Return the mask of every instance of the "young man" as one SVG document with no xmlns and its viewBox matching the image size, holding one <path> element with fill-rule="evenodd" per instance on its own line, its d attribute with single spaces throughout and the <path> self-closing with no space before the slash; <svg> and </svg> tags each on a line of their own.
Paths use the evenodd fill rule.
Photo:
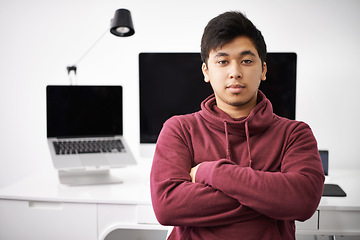
<svg viewBox="0 0 360 240">
<path fill-rule="evenodd" d="M 151 174 L 151 191 L 154 210 L 159 222 L 164 225 L 175 226 L 168 239 L 208 240 L 229 239 L 295 239 L 295 220 L 303 221 L 311 217 L 316 210 L 322 194 L 324 177 L 316 140 L 309 126 L 305 123 L 286 119 L 274 114 L 271 104 L 262 92 L 258 90 L 260 82 L 266 80 L 266 46 L 260 31 L 244 16 L 238 12 L 226 12 L 210 21 L 204 31 L 201 48 L 203 63 L 202 68 L 206 82 L 211 84 L 214 94 L 202 102 L 200 111 L 192 114 L 172 117 L 164 125 L 158 139 Z"/>
</svg>

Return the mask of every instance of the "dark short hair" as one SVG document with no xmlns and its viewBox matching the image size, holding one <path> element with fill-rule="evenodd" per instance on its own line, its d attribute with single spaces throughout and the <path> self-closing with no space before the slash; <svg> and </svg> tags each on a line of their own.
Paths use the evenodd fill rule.
<svg viewBox="0 0 360 240">
<path fill-rule="evenodd" d="M 222 14 L 210 20 L 206 27 L 205 27 L 201 42 L 201 57 L 203 62 L 207 64 L 210 52 L 229 43 L 237 37 L 241 36 L 245 36 L 251 39 L 257 50 L 260 58 L 262 62 L 266 62 L 266 52 L 267 54 L 266 44 L 263 37 L 261 33 L 249 19 L 240 12 L 234 11 L 230 11 Z"/>
</svg>

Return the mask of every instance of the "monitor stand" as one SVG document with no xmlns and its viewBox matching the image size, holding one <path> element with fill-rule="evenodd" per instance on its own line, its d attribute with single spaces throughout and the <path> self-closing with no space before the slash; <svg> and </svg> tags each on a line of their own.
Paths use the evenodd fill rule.
<svg viewBox="0 0 360 240">
<path fill-rule="evenodd" d="M 111 175 L 109 169 L 93 169 L 89 170 L 83 169 L 85 170 L 59 170 L 58 173 L 60 183 L 66 185 L 72 186 L 87 185 L 112 184 L 123 183 L 122 179 L 116 177 Z"/>
</svg>

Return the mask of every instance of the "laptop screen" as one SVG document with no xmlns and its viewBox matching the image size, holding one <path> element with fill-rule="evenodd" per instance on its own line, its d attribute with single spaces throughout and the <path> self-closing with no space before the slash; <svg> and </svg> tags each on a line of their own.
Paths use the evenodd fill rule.
<svg viewBox="0 0 360 240">
<path fill-rule="evenodd" d="M 77 86 L 72 85 L 60 86 L 51 85 L 46 87 L 47 109 L 47 137 L 86 137 L 107 136 L 122 135 L 123 131 L 122 126 L 122 86 Z"/>
</svg>

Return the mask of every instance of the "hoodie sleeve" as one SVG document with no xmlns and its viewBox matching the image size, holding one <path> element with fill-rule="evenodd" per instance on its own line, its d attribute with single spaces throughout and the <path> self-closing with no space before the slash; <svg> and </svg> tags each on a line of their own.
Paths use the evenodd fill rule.
<svg viewBox="0 0 360 240">
<path fill-rule="evenodd" d="M 241 204 L 235 199 L 226 195 L 218 190 L 205 184 L 191 182 L 190 171 L 194 164 L 193 163 L 190 147 L 186 143 L 186 138 L 179 122 L 175 117 L 166 122 L 159 136 L 153 162 L 150 179 L 151 193 L 152 201 L 155 214 L 160 224 L 164 225 L 181 226 L 204 226 L 208 227 L 234 223 L 243 220 L 248 220 L 261 215 L 253 210 Z"/>
<path fill-rule="evenodd" d="M 280 172 L 267 172 L 255 170 L 249 167 L 241 167 L 229 160 L 224 159 L 212 162 L 205 162 L 200 165 L 197 171 L 195 179 L 197 182 L 205 184 L 215 189 L 219 190 L 228 196 L 236 199 L 242 204 L 251 208 L 271 218 L 283 220 L 298 220 L 303 221 L 311 217 L 316 210 L 322 195 L 324 178 L 321 162 L 317 147 L 316 141 L 309 126 L 304 123 L 299 123 L 292 131 L 288 139 L 281 162 L 281 167 Z M 266 161 L 266 159 L 261 159 L 261 161 Z"/>
</svg>

